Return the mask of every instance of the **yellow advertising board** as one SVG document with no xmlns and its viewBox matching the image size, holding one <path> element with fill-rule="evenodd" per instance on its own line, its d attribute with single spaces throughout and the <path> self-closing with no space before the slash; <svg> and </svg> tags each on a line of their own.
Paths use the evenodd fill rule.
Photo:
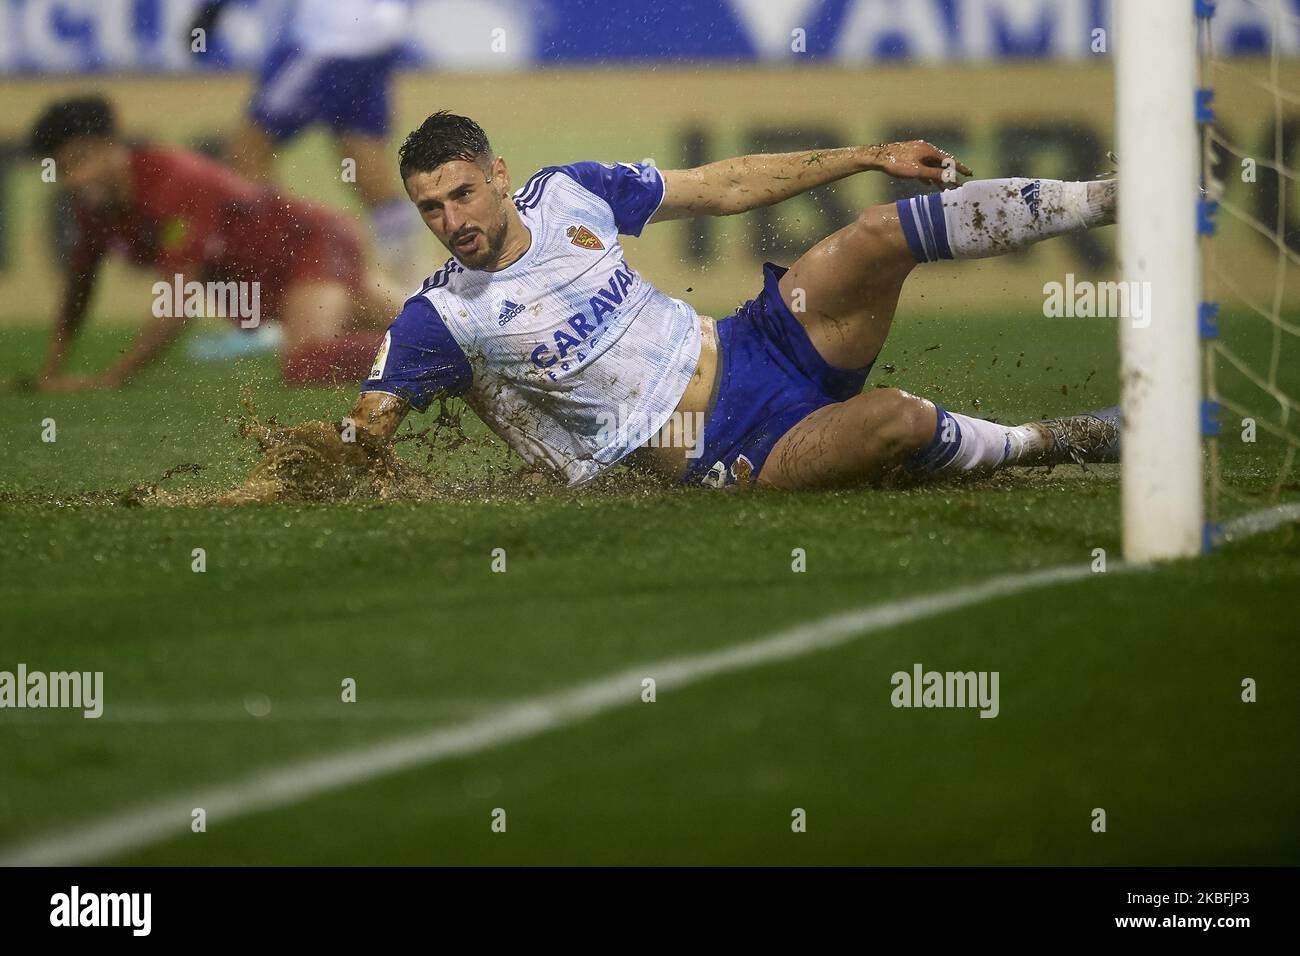
<svg viewBox="0 0 1300 956">
<path fill-rule="evenodd" d="M 652 161 L 664 168 L 698 165 L 734 155 L 925 138 L 961 157 L 982 178 L 1025 175 L 1071 179 L 1092 178 L 1110 166 L 1104 155 L 1113 145 L 1113 85 L 1110 64 L 1097 63 L 867 69 L 842 67 L 578 70 L 491 74 L 406 73 L 397 82 L 394 140 L 437 108 L 467 114 L 483 124 L 517 184 L 542 165 L 583 160 Z M 247 76 L 197 78 L 123 77 L 7 82 L 0 86 L 0 323 L 47 322 L 59 295 L 60 261 L 54 232 L 57 185 L 42 182 L 39 163 L 21 150 L 31 123 L 44 104 L 57 97 L 97 89 L 114 99 L 127 136 L 217 149 L 243 113 L 250 86 Z M 630 263 L 661 288 L 711 314 L 723 314 L 757 293 L 764 259 L 785 264 L 870 205 L 909 195 L 908 185 L 866 173 L 771 208 L 734 217 L 659 224 L 626 243 Z M 1118 277 L 1112 230 L 1057 240 L 1004 259 L 930 265 L 917 271 L 900 309 L 940 313 L 1042 310 L 1046 283 Z M 1267 63 L 1243 62 L 1217 90 L 1218 117 L 1242 155 L 1224 157 L 1224 175 L 1232 208 L 1276 229 L 1275 99 L 1249 77 L 1263 77 Z M 332 204 L 359 209 L 328 138 L 319 131 L 285 147 L 277 169 L 282 186 Z M 1216 247 L 1221 265 L 1245 289 L 1272 297 L 1279 263 L 1288 261 L 1271 234 L 1223 214 Z M 145 317 L 154 278 L 114 263 L 102 281 L 92 315 L 119 321 Z M 1290 165 L 1300 158 L 1300 105 L 1284 102 Z M 1300 187 L 1292 180 L 1287 203 L 1292 241 L 1300 245 Z M 1300 63 L 1283 64 L 1282 89 L 1300 90 Z M 1300 276 L 1284 286 L 1285 303 L 1300 305 Z M 429 237 L 429 272 L 448 255 Z M 1244 181 L 1244 159 L 1256 159 L 1255 182 Z M 1160 162 L 1160 157 L 1120 157 L 1123 164 Z"/>
</svg>

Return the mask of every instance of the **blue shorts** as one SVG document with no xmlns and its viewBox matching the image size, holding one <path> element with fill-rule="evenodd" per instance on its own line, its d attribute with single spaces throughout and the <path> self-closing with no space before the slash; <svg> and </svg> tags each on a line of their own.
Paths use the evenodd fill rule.
<svg viewBox="0 0 1300 956">
<path fill-rule="evenodd" d="M 337 132 L 353 132 L 386 138 L 389 126 L 389 89 L 391 76 L 400 52 L 393 50 L 369 57 L 349 59 L 323 58 L 306 54 L 293 45 L 280 45 L 273 49 L 262 66 L 249 110 L 249 117 L 278 140 L 292 137 L 308 126 L 322 124 Z"/>
<path fill-rule="evenodd" d="M 701 454 L 693 459 L 682 483 L 701 483 L 717 487 L 739 481 L 751 481 L 758 477 L 774 444 L 799 421 L 817 409 L 845 400 L 861 392 L 872 365 L 857 369 L 838 369 L 828 364 L 815 349 L 803 327 L 781 298 L 777 283 L 788 269 L 764 262 L 764 284 L 758 298 L 746 302 L 736 313 L 718 322 L 719 380 L 716 399 L 703 431 Z"/>
</svg>

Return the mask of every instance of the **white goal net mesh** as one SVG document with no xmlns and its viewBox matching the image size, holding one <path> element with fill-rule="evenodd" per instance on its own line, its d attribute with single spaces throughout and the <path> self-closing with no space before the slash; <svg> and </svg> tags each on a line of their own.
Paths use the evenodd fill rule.
<svg viewBox="0 0 1300 956">
<path fill-rule="evenodd" d="M 1300 271 L 1300 59 L 1300 4 L 1290 0 L 1238 0 L 1231 4 L 1200 2 L 1200 109 L 1203 144 L 1202 246 L 1204 301 L 1201 311 L 1206 401 L 1202 416 L 1209 456 L 1207 533 L 1212 544 L 1232 517 L 1275 501 L 1300 499 Z M 1229 31 L 1249 31 L 1258 52 L 1255 56 L 1222 57 L 1215 45 Z"/>
</svg>

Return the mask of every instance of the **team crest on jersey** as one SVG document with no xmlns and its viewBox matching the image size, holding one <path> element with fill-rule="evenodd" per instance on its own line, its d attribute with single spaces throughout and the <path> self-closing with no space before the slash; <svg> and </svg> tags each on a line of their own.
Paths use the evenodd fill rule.
<svg viewBox="0 0 1300 956">
<path fill-rule="evenodd" d="M 605 248 L 599 238 L 584 225 L 580 227 L 569 226 L 565 234 L 570 237 L 573 244 L 582 248 L 590 250 L 601 250 Z"/>
<path fill-rule="evenodd" d="M 753 470 L 753 464 L 744 454 L 740 454 L 730 468 L 731 475 L 735 478 L 738 483 L 745 484 L 752 480 Z"/>
<path fill-rule="evenodd" d="M 369 375 L 369 380 L 377 380 L 383 378 L 391 342 L 391 332 L 386 332 L 383 342 L 376 356 Z"/>
<path fill-rule="evenodd" d="M 745 455 L 741 453 L 729 467 L 721 460 L 715 462 L 708 472 L 700 481 L 703 485 L 715 488 L 722 488 L 728 486 L 728 476 L 740 485 L 748 485 L 753 479 L 754 463 Z"/>
</svg>

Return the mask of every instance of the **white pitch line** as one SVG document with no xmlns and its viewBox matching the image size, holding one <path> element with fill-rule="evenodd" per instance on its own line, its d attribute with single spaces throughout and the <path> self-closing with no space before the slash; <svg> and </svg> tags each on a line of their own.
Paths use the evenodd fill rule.
<svg viewBox="0 0 1300 956">
<path fill-rule="evenodd" d="M 681 689 L 721 674 L 738 672 L 844 645 L 868 634 L 1022 592 L 1092 576 L 1089 565 L 1060 567 L 994 578 L 983 583 L 848 611 L 715 651 L 647 663 L 517 703 L 455 725 L 435 728 L 256 773 L 240 781 L 154 802 L 0 852 L 0 866 L 82 865 L 115 857 L 189 832 L 192 810 L 203 807 L 210 827 L 255 813 L 288 806 L 334 791 L 410 769 L 479 753 L 577 723 L 601 713 L 641 702 L 641 680 L 654 677 L 658 691 Z"/>
<path fill-rule="evenodd" d="M 456 725 L 434 728 L 253 774 L 244 780 L 140 806 L 0 852 L 0 866 L 85 865 L 163 842 L 188 832 L 193 808 L 203 807 L 209 822 L 223 823 L 244 816 L 287 806 L 391 774 L 481 752 L 537 736 L 640 701 L 641 679 L 654 677 L 657 688 L 681 689 L 725 673 L 739 672 L 845 645 L 869 634 L 988 601 L 1093 576 L 1089 564 L 1000 576 L 982 583 L 852 610 L 719 650 L 647 663 L 547 694 L 536 696 Z M 1300 504 L 1284 504 L 1241 517 L 1227 526 L 1237 539 L 1273 529 L 1287 521 L 1300 520 Z M 1109 574 L 1132 570 L 1133 566 L 1114 564 Z"/>
<path fill-rule="evenodd" d="M 242 700 L 183 702 L 116 702 L 97 719 L 98 724 L 254 723 L 321 722 L 333 720 L 343 724 L 360 722 L 391 721 L 427 722 L 435 719 L 464 718 L 503 704 L 502 698 L 381 699 L 368 694 L 355 704 L 339 701 L 283 700 L 267 701 L 269 709 L 264 715 L 251 713 L 248 702 Z M 66 711 L 31 709 L 11 712 L 5 719 L 15 722 L 58 723 L 67 728 Z"/>
<path fill-rule="evenodd" d="M 1231 541 L 1274 530 L 1284 524 L 1300 520 L 1300 502 L 1293 502 L 1249 513 L 1226 522 L 1223 527 L 1224 540 Z"/>
</svg>

